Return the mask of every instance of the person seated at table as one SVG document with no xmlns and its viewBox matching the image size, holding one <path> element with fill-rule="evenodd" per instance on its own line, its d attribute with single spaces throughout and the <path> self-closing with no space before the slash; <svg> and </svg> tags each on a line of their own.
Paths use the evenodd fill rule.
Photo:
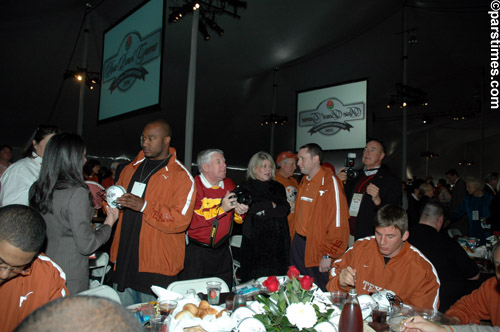
<svg viewBox="0 0 500 332">
<path fill-rule="evenodd" d="M 491 320 L 492 325 L 500 326 L 500 241 L 494 245 L 492 252 L 492 260 L 495 267 L 495 276 L 488 279 L 477 289 L 470 294 L 463 297 L 459 300 L 446 311 L 447 315 L 458 318 L 462 324 L 479 324 L 481 320 Z"/>
<path fill-rule="evenodd" d="M 440 283 L 436 270 L 430 261 L 417 249 L 407 242 L 409 235 L 407 213 L 400 207 L 389 203 L 377 211 L 374 224 L 375 230 L 375 236 L 361 238 L 338 259 L 334 263 L 327 286 L 327 291 L 346 291 L 354 286 L 359 294 L 369 294 L 384 290 L 389 290 L 395 293 L 404 303 L 421 307 L 437 310 L 439 303 L 439 289 Z"/>
<path fill-rule="evenodd" d="M 144 331 L 137 318 L 133 316 L 131 312 L 119 304 L 108 299 L 92 296 L 73 296 L 56 300 L 43 306 L 35 311 L 28 317 L 16 328 L 15 332 L 65 332 L 70 331 L 74 332 L 83 331 L 116 332 L 139 332 Z"/>
<path fill-rule="evenodd" d="M 48 257 L 38 253 L 45 239 L 46 231 L 46 226 L 42 216 L 32 208 L 22 205 L 14 204 L 0 208 L 0 320 L 0 330 L 10 332 L 26 317 L 34 310 L 48 302 L 68 294 L 65 284 L 66 280 L 65 274 L 60 267 Z"/>
<path fill-rule="evenodd" d="M 436 201 L 428 201 L 423 207 L 420 218 L 419 224 L 413 226 L 410 230 L 410 236 L 408 240 L 411 244 L 420 250 L 432 263 L 436 269 L 441 283 L 440 292 L 440 311 L 444 312 L 461 297 L 466 294 L 465 289 L 467 280 L 477 280 L 479 277 L 479 269 L 475 261 L 470 258 L 462 247 L 445 233 L 440 233 L 444 220 L 444 210 L 440 203 Z"/>
<path fill-rule="evenodd" d="M 408 318 L 404 322 L 402 331 L 405 332 L 500 332 L 500 327 L 496 326 L 474 325 L 441 325 L 425 319 L 420 316 L 416 316 Z"/>
</svg>

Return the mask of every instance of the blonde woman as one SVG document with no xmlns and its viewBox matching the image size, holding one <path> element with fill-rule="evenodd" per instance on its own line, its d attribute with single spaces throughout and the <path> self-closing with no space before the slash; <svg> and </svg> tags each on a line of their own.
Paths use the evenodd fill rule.
<svg viewBox="0 0 500 332">
<path fill-rule="evenodd" d="M 248 165 L 246 180 L 239 187 L 251 196 L 251 202 L 243 226 L 243 237 L 241 250 L 242 254 L 242 270 L 241 277 L 243 281 L 271 275 L 285 275 L 289 265 L 289 255 L 290 239 L 287 218 L 290 210 L 290 206 L 287 201 L 285 189 L 281 184 L 275 181 L 275 174 L 276 166 L 271 155 L 266 152 L 258 152 L 252 156 Z"/>
</svg>

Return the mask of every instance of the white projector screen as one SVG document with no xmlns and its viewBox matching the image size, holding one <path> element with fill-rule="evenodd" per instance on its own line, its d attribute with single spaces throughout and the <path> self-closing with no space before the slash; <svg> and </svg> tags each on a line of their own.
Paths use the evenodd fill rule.
<svg viewBox="0 0 500 332">
<path fill-rule="evenodd" d="M 366 141 L 366 118 L 367 80 L 362 80 L 347 83 L 334 85 L 327 87 L 311 89 L 297 92 L 296 141 L 296 152 L 303 145 L 309 143 L 316 143 L 324 150 L 334 150 L 364 148 Z"/>
<path fill-rule="evenodd" d="M 164 0 L 150 0 L 141 5 L 104 33 L 104 39 L 101 87 L 98 120 L 104 120 L 131 112 L 148 108 L 154 108 L 159 109 L 161 92 L 162 54 L 163 46 Z"/>
</svg>

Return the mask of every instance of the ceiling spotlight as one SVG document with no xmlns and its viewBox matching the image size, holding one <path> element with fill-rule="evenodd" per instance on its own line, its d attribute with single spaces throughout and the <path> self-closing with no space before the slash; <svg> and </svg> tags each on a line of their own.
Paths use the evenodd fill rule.
<svg viewBox="0 0 500 332">
<path fill-rule="evenodd" d="M 82 81 L 83 79 L 83 78 L 82 74 L 76 74 L 75 77 L 78 81 Z"/>
<path fill-rule="evenodd" d="M 224 30 L 219 26 L 218 26 L 214 20 L 209 18 L 205 18 L 205 21 L 211 29 L 212 29 L 220 36 L 222 36 L 224 34 Z"/>
<path fill-rule="evenodd" d="M 194 3 L 192 9 L 193 7 L 193 11 L 194 11 L 200 8 L 200 4 L 197 2 Z"/>
<path fill-rule="evenodd" d="M 402 106 L 404 107 L 408 106 L 407 105 L 406 101 L 403 101 Z"/>
<path fill-rule="evenodd" d="M 210 35 L 207 30 L 206 25 L 203 23 L 201 21 L 198 27 L 199 32 L 202 34 L 204 40 L 206 41 L 210 40 Z"/>
<path fill-rule="evenodd" d="M 414 44 L 418 43 L 418 39 L 417 39 L 416 35 L 411 35 L 408 40 L 409 45 L 410 44 Z"/>
</svg>

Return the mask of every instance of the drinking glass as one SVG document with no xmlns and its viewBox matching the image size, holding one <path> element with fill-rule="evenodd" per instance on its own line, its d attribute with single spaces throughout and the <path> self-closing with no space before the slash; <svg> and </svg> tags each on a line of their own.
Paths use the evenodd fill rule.
<svg viewBox="0 0 500 332">
<path fill-rule="evenodd" d="M 163 322 L 173 311 L 174 311 L 177 306 L 177 301 L 171 300 L 167 300 L 163 301 L 161 301 L 159 302 L 160 314 Z"/>
<path fill-rule="evenodd" d="M 208 302 L 213 305 L 218 305 L 220 300 L 221 284 L 222 283 L 218 282 L 213 281 L 211 282 L 207 282 L 207 292 Z"/>
<path fill-rule="evenodd" d="M 227 295 L 225 303 L 225 308 L 228 312 L 232 312 L 233 311 L 234 303 L 234 295 Z"/>
<path fill-rule="evenodd" d="M 389 309 L 389 307 L 384 305 L 379 304 L 373 309 L 372 314 L 372 322 L 381 324 L 385 324 L 386 322 L 387 316 Z"/>
<path fill-rule="evenodd" d="M 340 291 L 333 291 L 335 292 L 331 292 L 330 298 L 333 305 L 337 306 L 341 309 L 342 309 L 347 297 L 347 293 Z"/>
<path fill-rule="evenodd" d="M 246 296 L 242 295 L 235 295 L 234 297 L 233 306 L 233 310 L 235 310 L 240 307 L 245 306 L 246 306 Z"/>
</svg>

